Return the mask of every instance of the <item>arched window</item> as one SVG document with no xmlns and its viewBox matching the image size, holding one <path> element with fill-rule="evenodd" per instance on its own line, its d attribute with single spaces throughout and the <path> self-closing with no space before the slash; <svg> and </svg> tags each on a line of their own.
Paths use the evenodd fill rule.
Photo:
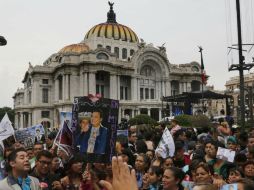
<svg viewBox="0 0 254 190">
<path fill-rule="evenodd" d="M 109 58 L 107 54 L 103 53 L 98 53 L 97 55 L 97 59 L 101 59 L 108 60 Z"/>
<path fill-rule="evenodd" d="M 114 48 L 114 52 L 116 55 L 118 59 L 119 57 L 119 48 L 117 47 Z"/>
<path fill-rule="evenodd" d="M 132 56 L 134 54 L 135 50 L 131 49 L 130 52 L 130 56 Z"/>
<path fill-rule="evenodd" d="M 124 48 L 122 50 L 122 59 L 127 59 L 127 50 L 128 49 Z"/>
<path fill-rule="evenodd" d="M 103 47 L 100 43 L 99 45 L 98 43 L 97 48 L 102 48 Z"/>
<path fill-rule="evenodd" d="M 141 70 L 141 75 L 146 76 L 146 77 L 155 76 L 155 72 L 153 68 L 152 67 L 147 65 L 148 66 L 144 66 Z"/>
<path fill-rule="evenodd" d="M 173 96 L 179 94 L 179 81 L 174 80 L 172 81 L 171 82 L 171 93 Z"/>
<path fill-rule="evenodd" d="M 111 46 L 106 46 L 106 49 L 111 52 Z"/>
</svg>

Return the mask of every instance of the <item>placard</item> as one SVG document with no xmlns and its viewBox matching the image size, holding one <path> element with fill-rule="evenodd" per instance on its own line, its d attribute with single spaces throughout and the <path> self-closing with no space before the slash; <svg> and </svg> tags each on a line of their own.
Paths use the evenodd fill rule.
<svg viewBox="0 0 254 190">
<path fill-rule="evenodd" d="M 218 147 L 216 158 L 220 159 L 233 163 L 234 161 L 235 156 L 236 152 L 232 150 L 220 147 Z"/>
<path fill-rule="evenodd" d="M 72 125 L 72 129 L 74 137 L 73 143 L 74 147 L 78 147 L 80 151 L 84 155 L 88 162 L 94 162 L 101 163 L 110 162 L 112 157 L 115 153 L 115 143 L 117 131 L 118 117 L 119 102 L 116 100 L 108 99 L 90 95 L 85 97 L 75 97 L 73 106 Z"/>
</svg>

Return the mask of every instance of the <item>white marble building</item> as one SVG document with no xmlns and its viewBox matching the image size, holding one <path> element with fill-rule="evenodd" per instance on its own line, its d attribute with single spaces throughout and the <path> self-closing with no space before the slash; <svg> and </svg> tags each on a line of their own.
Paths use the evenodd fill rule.
<svg viewBox="0 0 254 190">
<path fill-rule="evenodd" d="M 121 118 L 128 114 L 131 117 L 140 114 L 147 114 L 158 120 L 162 117 L 161 107 L 162 107 L 161 97 L 179 93 L 200 90 L 201 82 L 200 66 L 197 62 L 193 62 L 178 65 L 172 64 L 168 60 L 165 47 L 155 47 L 151 44 L 146 44 L 141 38 L 140 41 L 134 31 L 128 27 L 117 23 L 115 14 L 111 4 L 107 22 L 96 25 L 89 30 L 82 41 L 76 44 L 68 45 L 52 55 L 41 65 L 32 66 L 29 62 L 29 67 L 24 77 L 23 81 L 24 87 L 16 91 L 13 97 L 14 101 L 15 117 L 15 126 L 18 128 L 26 127 L 43 122 L 46 125 L 52 127 L 58 127 L 59 121 L 59 112 L 64 111 L 71 111 L 73 98 L 76 96 L 84 96 L 99 93 L 104 97 L 120 100 L 120 106 L 119 117 Z"/>
</svg>

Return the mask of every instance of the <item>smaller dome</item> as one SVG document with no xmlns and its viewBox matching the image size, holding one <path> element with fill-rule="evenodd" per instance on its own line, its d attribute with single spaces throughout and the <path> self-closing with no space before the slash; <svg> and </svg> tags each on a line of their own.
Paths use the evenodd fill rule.
<svg viewBox="0 0 254 190">
<path fill-rule="evenodd" d="M 80 43 L 78 44 L 73 44 L 66 46 L 59 51 L 59 53 L 81 53 L 88 52 L 90 48 L 84 43 Z"/>
</svg>

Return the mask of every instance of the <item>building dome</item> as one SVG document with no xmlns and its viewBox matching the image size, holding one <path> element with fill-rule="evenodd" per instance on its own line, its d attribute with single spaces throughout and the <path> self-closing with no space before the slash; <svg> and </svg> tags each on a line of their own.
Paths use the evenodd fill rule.
<svg viewBox="0 0 254 190">
<path fill-rule="evenodd" d="M 84 43 L 80 43 L 78 44 L 73 44 L 66 46 L 59 51 L 59 53 L 81 53 L 88 52 L 89 50 L 89 46 L 88 46 Z"/>
<path fill-rule="evenodd" d="M 96 25 L 93 27 L 86 33 L 85 38 L 86 39 L 88 39 L 93 36 L 98 37 L 104 37 L 109 39 L 120 40 L 129 42 L 136 43 L 139 41 L 137 36 L 135 32 L 131 29 L 128 27 L 123 25 L 116 22 L 116 16 L 113 10 L 113 3 L 109 3 L 110 7 L 110 11 L 107 14 L 107 18 L 108 16 L 107 22 Z"/>
</svg>

